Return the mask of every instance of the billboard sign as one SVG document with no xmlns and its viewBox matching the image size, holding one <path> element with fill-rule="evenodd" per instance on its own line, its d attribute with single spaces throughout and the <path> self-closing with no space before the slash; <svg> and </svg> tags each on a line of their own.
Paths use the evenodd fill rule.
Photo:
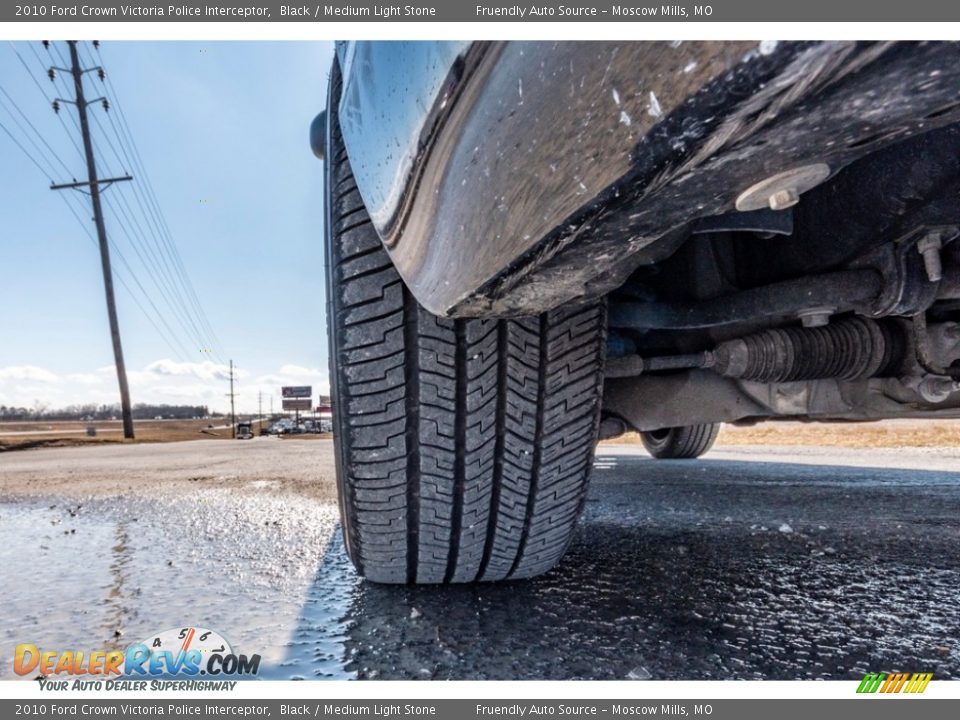
<svg viewBox="0 0 960 720">
<path fill-rule="evenodd" d="M 285 398 L 282 402 L 282 409 L 285 411 L 291 410 L 302 411 L 309 411 L 312 407 L 312 400 L 309 398 Z"/>
<path fill-rule="evenodd" d="M 312 395 L 312 386 L 282 386 L 282 399 L 303 398 L 310 398 Z"/>
</svg>

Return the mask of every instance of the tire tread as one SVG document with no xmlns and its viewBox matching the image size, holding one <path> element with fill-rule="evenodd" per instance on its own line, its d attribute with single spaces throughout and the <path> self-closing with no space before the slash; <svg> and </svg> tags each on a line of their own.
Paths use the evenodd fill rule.
<svg viewBox="0 0 960 720">
<path fill-rule="evenodd" d="M 330 223 L 333 240 L 328 250 L 331 357 L 337 428 L 338 470 L 347 549 L 359 571 L 370 580 L 386 583 L 453 583 L 530 577 L 550 569 L 563 556 L 584 502 L 599 420 L 605 335 L 605 305 L 598 301 L 554 310 L 536 317 L 506 320 L 437 318 L 420 307 L 400 278 L 371 223 L 356 187 L 334 113 L 331 118 Z M 333 92 L 339 92 L 339 75 L 335 70 Z"/>
</svg>

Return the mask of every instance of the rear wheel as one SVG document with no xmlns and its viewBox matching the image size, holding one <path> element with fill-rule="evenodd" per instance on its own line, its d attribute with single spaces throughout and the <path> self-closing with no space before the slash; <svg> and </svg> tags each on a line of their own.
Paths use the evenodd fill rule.
<svg viewBox="0 0 960 720">
<path fill-rule="evenodd" d="M 699 457 L 708 451 L 714 443 L 719 432 L 720 424 L 700 424 L 689 426 L 670 428 L 653 431 L 645 431 L 640 433 L 643 444 L 649 453 L 657 459 L 691 459 Z"/>
<path fill-rule="evenodd" d="M 442 319 L 424 310 L 404 285 L 372 225 L 356 187 L 340 134 L 335 101 L 328 104 L 327 173 L 327 260 L 329 345 L 340 505 L 347 551 L 358 570 L 366 579 L 387 583 L 446 583 L 530 577 L 549 570 L 565 552 L 584 500 L 598 430 L 605 336 L 605 306 L 597 301 L 518 320 Z M 341 89 L 338 69 L 331 79 L 332 101 Z"/>
</svg>

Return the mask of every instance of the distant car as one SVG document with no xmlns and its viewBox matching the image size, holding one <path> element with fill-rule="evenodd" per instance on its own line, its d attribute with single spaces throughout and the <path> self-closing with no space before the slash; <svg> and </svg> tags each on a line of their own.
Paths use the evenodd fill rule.
<svg viewBox="0 0 960 720">
<path fill-rule="evenodd" d="M 960 417 L 960 59 L 955 42 L 389 42 L 337 43 L 325 109 L 310 127 L 313 152 L 324 158 L 329 360 L 340 509 L 346 550 L 362 576 L 383 583 L 449 583 L 527 578 L 552 569 L 569 546 L 586 494 L 596 440 L 638 430 L 655 458 L 691 459 L 710 449 L 720 423 L 787 418 L 822 421 Z"/>
<path fill-rule="evenodd" d="M 327 433 L 332 431 L 332 423 L 330 418 L 326 418 L 322 417 L 308 419 L 304 421 L 303 426 L 305 432 L 318 434 L 323 433 Z"/>
</svg>

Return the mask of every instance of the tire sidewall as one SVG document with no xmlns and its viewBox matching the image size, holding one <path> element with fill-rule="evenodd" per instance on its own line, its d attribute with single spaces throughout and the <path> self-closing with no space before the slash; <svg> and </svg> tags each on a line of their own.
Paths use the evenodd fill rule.
<svg viewBox="0 0 960 720">
<path fill-rule="evenodd" d="M 337 257 L 335 251 L 333 194 L 334 190 L 334 159 L 340 148 L 334 145 L 334 124 L 337 120 L 339 97 L 335 95 L 335 80 L 340 74 L 339 61 L 334 58 L 328 83 L 327 124 L 325 135 L 326 150 L 324 164 L 324 248 L 326 292 L 326 319 L 328 350 L 328 368 L 331 399 L 336 482 L 342 532 L 346 552 L 354 563 L 359 562 L 358 542 L 347 507 L 348 484 L 344 440 L 347 436 L 346 413 L 340 411 L 341 399 L 338 360 L 340 356 L 335 328 L 339 310 L 339 297 L 336 274 Z"/>
<path fill-rule="evenodd" d="M 646 432 L 640 433 L 642 443 L 649 453 L 657 458 L 669 457 L 670 445 L 676 440 L 676 428 L 670 428 L 665 430 Z"/>
</svg>

